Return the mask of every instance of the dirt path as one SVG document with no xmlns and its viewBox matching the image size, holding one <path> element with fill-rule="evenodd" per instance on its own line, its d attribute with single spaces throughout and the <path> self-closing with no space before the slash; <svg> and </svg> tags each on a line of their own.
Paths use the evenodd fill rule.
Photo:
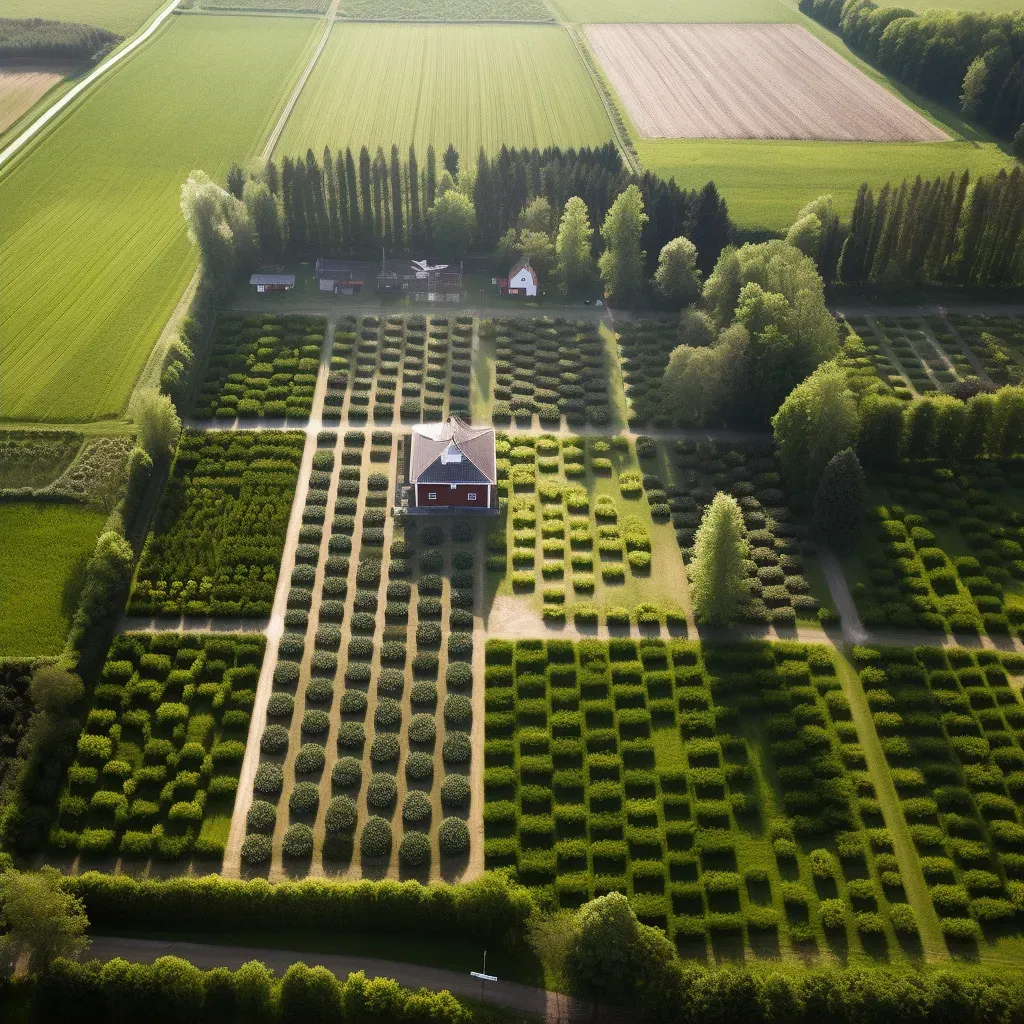
<svg viewBox="0 0 1024 1024">
<path fill-rule="evenodd" d="M 313 70 L 329 39 L 334 24 L 335 16 L 340 4 L 340 0 L 332 0 L 332 4 L 326 15 L 326 23 L 324 32 L 306 67 L 291 93 L 279 119 L 269 137 L 260 158 L 264 163 L 271 159 L 277 143 L 305 85 Z"/>
<path fill-rule="evenodd" d="M 0 153 L 0 169 L 10 160 L 63 111 L 95 82 L 147 41 L 173 12 L 182 0 L 171 0 L 167 7 L 160 11 L 146 29 L 104 61 L 84 79 L 61 97 L 22 132 Z"/>
<path fill-rule="evenodd" d="M 916 916 L 923 949 L 930 960 L 945 959 L 948 953 L 939 922 L 918 857 L 874 722 L 860 678 L 852 664 L 841 654 L 838 659 L 840 679 L 851 709 L 851 715 L 857 730 L 857 737 L 864 754 L 868 772 L 875 789 L 885 823 L 893 842 L 893 850 L 898 862 L 900 875 L 909 902 Z"/>
<path fill-rule="evenodd" d="M 392 978 L 407 988 L 425 988 L 435 991 L 447 990 L 457 997 L 480 1000 L 481 983 L 470 977 L 469 970 L 479 969 L 479 964 L 467 964 L 464 972 L 365 957 L 274 949 L 147 939 L 128 939 L 100 935 L 92 937 L 91 956 L 104 961 L 120 957 L 132 962 L 151 963 L 161 956 L 178 956 L 205 970 L 220 967 L 236 970 L 251 959 L 261 961 L 279 975 L 294 963 L 301 962 L 311 966 L 324 966 L 342 980 L 352 973 L 362 971 L 370 977 Z M 488 983 L 484 997 L 486 1002 L 537 1015 L 550 1022 L 592 1020 L 590 1007 L 567 996 L 516 983 L 500 981 Z"/>
<path fill-rule="evenodd" d="M 253 783 L 260 756 L 260 739 L 266 719 L 267 706 L 273 685 L 273 672 L 276 665 L 280 639 L 284 631 L 284 617 L 308 489 L 313 458 L 317 448 L 316 430 L 310 429 L 307 434 L 288 526 L 272 611 L 267 628 L 267 643 L 257 687 L 228 839 L 225 850 L 223 874 L 228 877 L 238 877 L 240 873 L 241 847 L 245 837 L 246 817 L 252 801 Z M 310 424 L 320 424 L 334 337 L 334 323 L 328 323 L 321 351 L 320 367 L 312 405 Z"/>
<path fill-rule="evenodd" d="M 819 564 L 825 576 L 832 600 L 840 617 L 843 636 L 847 643 L 858 644 L 867 643 L 868 634 L 862 623 L 839 560 L 832 550 L 821 547 L 818 552 Z"/>
</svg>

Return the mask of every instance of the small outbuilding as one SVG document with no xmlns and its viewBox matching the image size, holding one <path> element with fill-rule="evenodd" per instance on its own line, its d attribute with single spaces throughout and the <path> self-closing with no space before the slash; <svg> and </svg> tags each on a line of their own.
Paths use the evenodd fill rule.
<svg viewBox="0 0 1024 1024">
<path fill-rule="evenodd" d="M 536 273 L 531 266 L 529 260 L 524 258 L 510 270 L 505 291 L 508 295 L 516 296 L 537 297 L 539 282 Z"/>
<path fill-rule="evenodd" d="M 412 514 L 497 514 L 499 510 L 496 468 L 496 440 L 494 427 L 473 427 L 454 416 L 439 424 L 420 424 L 413 426 L 406 443 L 405 456 L 406 484 L 404 490 L 402 511 Z"/>
<path fill-rule="evenodd" d="M 319 292 L 345 295 L 361 294 L 369 265 L 359 261 L 335 260 L 321 257 L 317 259 L 314 274 L 318 281 Z"/>
<path fill-rule="evenodd" d="M 295 285 L 295 274 L 254 273 L 249 280 L 257 293 L 275 292 L 292 290 Z"/>
</svg>

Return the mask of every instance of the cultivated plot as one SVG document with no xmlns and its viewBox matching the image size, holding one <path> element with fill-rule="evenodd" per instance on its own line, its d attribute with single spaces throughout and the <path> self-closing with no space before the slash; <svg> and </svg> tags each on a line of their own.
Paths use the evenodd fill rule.
<svg viewBox="0 0 1024 1024">
<path fill-rule="evenodd" d="M 773 0 L 731 0 L 726 4 L 710 0 L 646 0 L 642 2 L 623 3 L 618 0 L 553 0 L 554 7 L 566 21 L 581 23 L 730 23 L 769 23 L 798 21 L 800 16 L 795 5 Z"/>
<path fill-rule="evenodd" d="M 492 21 L 551 21 L 553 16 L 543 0 L 346 0 L 338 16 L 357 20 L 469 22 Z M 298 2 L 312 2 L 312 0 L 298 0 Z"/>
<path fill-rule="evenodd" d="M 221 18 L 176 20 L 124 67 L 89 91 L 83 102 L 0 180 L 0 205 L 6 213 L 0 256 L 4 276 L 3 345 L 0 354 L 0 388 L 3 418 L 73 421 L 107 417 L 120 413 L 152 346 L 195 268 L 179 205 L 182 180 L 198 166 L 220 179 L 233 159 L 244 163 L 268 132 L 316 26 L 308 20 Z"/>
<path fill-rule="evenodd" d="M 40 66 L 19 68 L 0 68 L 0 133 L 16 121 L 64 77 L 63 72 L 55 67 Z"/>
<path fill-rule="evenodd" d="M 170 0 L 5 0 L 3 7 L 3 16 L 11 18 L 37 18 L 68 21 L 97 26 L 125 35 L 133 33 Z"/>
<path fill-rule="evenodd" d="M 800 26 L 782 25 L 689 26 L 669 25 L 596 25 L 587 27 L 587 37 L 641 136 L 649 138 L 817 139 L 851 141 L 940 141 L 948 136 L 851 65 Z"/>
<path fill-rule="evenodd" d="M 338 148 L 367 146 L 370 151 L 397 143 L 403 153 L 414 142 L 422 157 L 430 143 L 441 153 L 450 142 L 470 161 L 482 146 L 493 154 L 504 144 L 513 147 L 577 147 L 603 144 L 611 138 L 611 127 L 600 99 L 567 34 L 555 26 L 525 25 L 520 26 L 348 24 L 336 27 L 289 120 L 277 148 L 277 156 L 322 152 L 325 145 Z"/>
</svg>

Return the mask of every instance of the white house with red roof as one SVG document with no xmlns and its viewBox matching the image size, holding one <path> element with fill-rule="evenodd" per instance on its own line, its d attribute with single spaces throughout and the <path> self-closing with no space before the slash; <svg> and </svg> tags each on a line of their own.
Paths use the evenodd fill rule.
<svg viewBox="0 0 1024 1024">
<path fill-rule="evenodd" d="M 507 294 L 512 295 L 522 295 L 528 297 L 536 297 L 538 293 L 539 281 L 536 273 L 531 266 L 527 257 L 520 261 L 510 270 L 506 288 Z"/>
</svg>

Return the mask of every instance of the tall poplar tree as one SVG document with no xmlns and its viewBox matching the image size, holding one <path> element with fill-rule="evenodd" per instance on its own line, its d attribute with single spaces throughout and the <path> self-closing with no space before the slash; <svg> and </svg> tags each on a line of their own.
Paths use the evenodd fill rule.
<svg viewBox="0 0 1024 1024">
<path fill-rule="evenodd" d="M 699 621 L 714 625 L 727 625 L 736 619 L 749 595 L 745 563 L 749 555 L 749 546 L 741 510 L 735 498 L 720 491 L 715 496 L 703 516 L 695 537 L 694 554 L 690 571 L 690 587 L 695 615 Z"/>
<path fill-rule="evenodd" d="M 643 294 L 644 276 L 644 253 L 640 247 L 641 234 L 647 219 L 640 190 L 634 183 L 615 199 L 600 230 L 606 246 L 599 260 L 599 267 L 609 301 L 622 305 L 629 306 L 639 301 Z"/>
</svg>

